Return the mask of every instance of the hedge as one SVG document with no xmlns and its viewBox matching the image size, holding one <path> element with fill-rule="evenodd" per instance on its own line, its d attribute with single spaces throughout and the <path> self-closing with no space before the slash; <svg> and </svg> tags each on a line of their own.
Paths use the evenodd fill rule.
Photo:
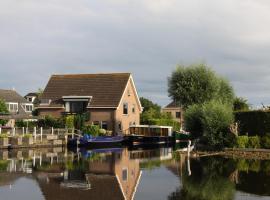
<svg viewBox="0 0 270 200">
<path fill-rule="evenodd" d="M 238 136 L 236 139 L 236 143 L 235 147 L 238 148 L 260 148 L 261 146 L 262 141 L 260 137 L 258 136 L 254 136 L 250 137 L 246 136 Z"/>
<path fill-rule="evenodd" d="M 235 121 L 239 123 L 239 133 L 240 135 L 257 136 L 255 135 L 263 136 L 270 132 L 270 111 L 240 111 L 234 113 L 235 117 Z"/>
<path fill-rule="evenodd" d="M 172 126 L 174 131 L 179 131 L 181 126 L 180 122 L 177 122 L 172 119 L 150 119 L 148 120 L 149 125 L 153 125 L 166 126 Z"/>
</svg>

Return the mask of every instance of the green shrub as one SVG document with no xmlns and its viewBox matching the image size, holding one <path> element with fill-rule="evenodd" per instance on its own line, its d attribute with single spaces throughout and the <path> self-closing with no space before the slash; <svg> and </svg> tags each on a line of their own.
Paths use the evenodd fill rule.
<svg viewBox="0 0 270 200">
<path fill-rule="evenodd" d="M 238 136 L 236 140 L 236 147 L 239 148 L 246 148 L 248 145 L 249 140 L 248 136 Z"/>
<path fill-rule="evenodd" d="M 99 126 L 93 125 L 89 125 L 84 127 L 83 128 L 82 130 L 84 134 L 88 134 L 93 136 L 97 136 L 101 133 L 99 132 L 100 130 Z"/>
<path fill-rule="evenodd" d="M 188 108 L 185 113 L 185 123 L 187 131 L 191 132 L 191 133 L 194 138 L 203 136 L 208 145 L 212 147 L 223 148 L 221 147 L 227 146 L 233 142 L 231 141 L 235 139 L 234 135 L 230 133 L 229 128 L 230 125 L 233 121 L 232 107 L 219 101 L 213 101 L 202 104 L 204 105 L 193 105 Z"/>
<path fill-rule="evenodd" d="M 260 148 L 261 147 L 260 144 L 260 138 L 257 136 L 253 136 L 248 138 L 248 143 L 247 147 L 250 148 Z"/>
<path fill-rule="evenodd" d="M 6 134 L 0 134 L 0 138 L 8 138 L 8 135 Z"/>
<path fill-rule="evenodd" d="M 106 135 L 106 130 L 104 129 L 99 129 L 99 135 L 104 136 Z"/>
<path fill-rule="evenodd" d="M 65 126 L 65 122 L 64 118 L 55 118 L 51 116 L 45 116 L 45 118 L 43 119 L 39 119 L 37 123 L 37 124 L 39 127 L 50 128 L 52 127 L 57 128 L 64 128 Z"/>
<path fill-rule="evenodd" d="M 23 136 L 25 138 L 29 138 L 33 137 L 33 135 L 28 133 Z"/>
<path fill-rule="evenodd" d="M 68 128 L 73 128 L 74 126 L 74 115 L 70 115 L 66 117 L 65 118 L 65 126 Z"/>
<path fill-rule="evenodd" d="M 261 138 L 261 147 L 264 148 L 269 149 L 270 147 L 270 134 L 267 134 Z"/>
<path fill-rule="evenodd" d="M 172 119 L 168 118 L 161 118 L 159 119 L 148 119 L 148 124 L 151 125 L 166 126 L 172 126 L 174 131 L 179 131 L 180 129 L 180 122 L 177 122 Z"/>
</svg>

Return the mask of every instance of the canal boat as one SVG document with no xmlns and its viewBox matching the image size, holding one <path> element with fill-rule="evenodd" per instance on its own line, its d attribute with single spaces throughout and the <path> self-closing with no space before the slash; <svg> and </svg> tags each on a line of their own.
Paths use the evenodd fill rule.
<svg viewBox="0 0 270 200">
<path fill-rule="evenodd" d="M 126 143 L 132 145 L 151 144 L 165 144 L 174 143 L 175 140 L 173 134 L 172 128 L 171 126 L 167 126 L 147 125 L 131 125 L 129 129 L 129 134 L 126 134 L 124 138 Z"/>
<path fill-rule="evenodd" d="M 121 145 L 124 140 L 125 139 L 121 136 L 98 136 L 96 137 L 86 134 L 85 133 L 83 137 L 80 137 L 69 140 L 69 145 L 73 146 L 88 147 L 110 147 L 117 146 Z"/>
</svg>

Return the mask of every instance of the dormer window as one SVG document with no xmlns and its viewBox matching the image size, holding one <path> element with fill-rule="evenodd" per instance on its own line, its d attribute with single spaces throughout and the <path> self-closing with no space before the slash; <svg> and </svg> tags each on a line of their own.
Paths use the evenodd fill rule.
<svg viewBox="0 0 270 200">
<path fill-rule="evenodd" d="M 62 98 L 65 103 L 65 111 L 68 113 L 82 113 L 86 112 L 87 108 L 88 105 L 92 97 L 90 96 L 63 96 Z"/>
</svg>

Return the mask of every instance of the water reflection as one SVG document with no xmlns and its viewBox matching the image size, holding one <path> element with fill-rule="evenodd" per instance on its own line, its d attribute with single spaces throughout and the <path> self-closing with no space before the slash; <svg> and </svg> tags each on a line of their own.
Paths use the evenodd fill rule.
<svg viewBox="0 0 270 200">
<path fill-rule="evenodd" d="M 9 151 L 5 150 L 0 151 L 0 190 L 1 194 L 0 199 L 44 199 L 48 200 L 75 199 L 123 199 L 127 200 L 138 199 L 167 199 L 172 200 L 176 199 L 187 200 L 211 200 L 270 199 L 270 161 L 235 159 L 220 157 L 189 158 L 187 154 L 183 153 L 181 154 L 174 152 L 172 148 L 128 149 L 124 148 L 91 150 L 83 149 L 71 151 L 61 148 L 53 148 L 51 149 L 38 149 Z"/>
</svg>

